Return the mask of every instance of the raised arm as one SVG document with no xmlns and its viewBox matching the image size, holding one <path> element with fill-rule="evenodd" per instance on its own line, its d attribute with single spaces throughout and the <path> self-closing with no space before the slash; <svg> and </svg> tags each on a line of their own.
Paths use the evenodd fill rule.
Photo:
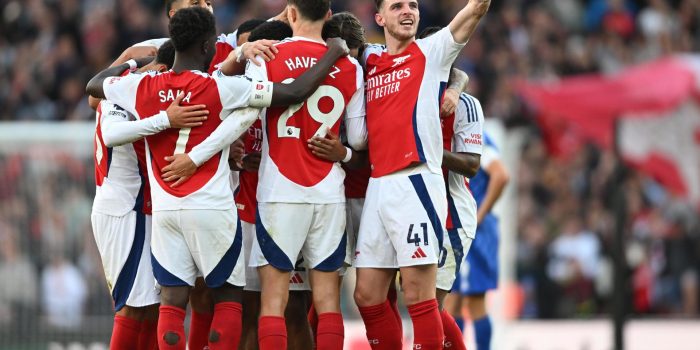
<svg viewBox="0 0 700 350">
<path fill-rule="evenodd" d="M 440 111 L 442 117 L 448 116 L 455 112 L 459 99 L 461 93 L 464 92 L 468 84 L 469 80 L 468 74 L 456 68 L 452 68 L 448 82 L 448 85 L 444 95 Z"/>
<path fill-rule="evenodd" d="M 309 69 L 293 82 L 289 84 L 283 84 L 275 83 L 273 87 L 273 92 L 271 106 L 286 106 L 302 102 L 312 95 L 325 79 L 336 61 L 341 58 L 349 55 L 349 50 L 344 40 L 337 38 L 332 38 L 327 40 L 328 46 L 328 50 L 318 62 L 318 63 Z"/>
<path fill-rule="evenodd" d="M 457 43 L 465 43 L 468 41 L 475 30 L 481 19 L 488 11 L 491 1 L 489 0 L 468 0 L 466 5 L 454 18 L 449 25 L 450 30 L 454 38 Z"/>
</svg>

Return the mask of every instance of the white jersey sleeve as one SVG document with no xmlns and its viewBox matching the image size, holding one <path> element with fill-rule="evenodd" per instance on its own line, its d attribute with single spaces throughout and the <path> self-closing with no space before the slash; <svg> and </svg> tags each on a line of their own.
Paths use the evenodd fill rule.
<svg viewBox="0 0 700 350">
<path fill-rule="evenodd" d="M 496 147 L 486 142 L 483 151 L 480 162 L 480 166 L 485 169 L 489 167 L 489 166 L 493 161 L 500 160 L 500 155 Z"/>
<path fill-rule="evenodd" d="M 479 154 L 480 156 L 483 152 L 483 131 L 484 117 L 481 105 L 477 99 L 467 94 L 462 93 L 457 106 L 455 118 L 455 129 L 453 144 L 453 149 L 455 152 Z"/>
<path fill-rule="evenodd" d="M 139 120 L 131 120 L 129 113 L 120 107 L 106 100 L 102 101 L 102 117 L 101 128 L 103 140 L 107 147 L 115 147 L 134 142 L 146 136 L 153 135 L 170 127 L 168 116 L 166 112 L 162 111 L 157 115 L 150 118 L 146 118 Z"/>
<path fill-rule="evenodd" d="M 361 63 L 364 66 L 367 60 L 371 55 L 375 55 L 380 56 L 386 49 L 387 48 L 383 45 L 377 44 L 367 44 L 364 49 L 363 51 Z"/>
<path fill-rule="evenodd" d="M 440 81 L 447 81 L 451 67 L 459 53 L 466 44 L 457 43 L 454 39 L 449 27 L 445 27 L 436 33 L 426 38 L 416 40 L 416 42 L 428 59 L 426 69 L 439 71 Z"/>
<path fill-rule="evenodd" d="M 247 131 L 258 118 L 261 109 L 253 108 L 241 108 L 234 111 L 224 119 L 222 123 L 204 141 L 193 148 L 188 154 L 191 160 L 199 167 L 217 153 L 231 144 Z"/>
<path fill-rule="evenodd" d="M 233 48 L 234 50 L 237 46 L 237 37 L 238 29 L 233 32 L 228 34 L 220 34 L 217 39 L 217 43 L 223 43 L 227 44 Z"/>
<path fill-rule="evenodd" d="M 367 148 L 367 140 L 366 113 L 363 68 L 354 60 L 350 60 L 357 65 L 357 90 L 350 100 L 346 108 L 346 115 L 345 124 L 348 143 L 354 150 L 363 150 Z"/>
<path fill-rule="evenodd" d="M 150 74 L 156 74 L 154 73 L 144 73 L 140 74 L 136 73 L 132 73 L 122 77 L 112 77 L 104 80 L 103 85 L 104 94 L 106 99 L 126 110 L 137 118 L 141 119 L 136 110 L 136 103 L 138 87 L 143 78 Z"/>
<path fill-rule="evenodd" d="M 221 100 L 222 104 L 222 110 L 221 115 L 222 119 L 236 109 L 243 107 L 268 107 L 272 98 L 272 83 L 260 81 L 256 82 L 245 76 L 226 76 L 220 71 L 215 71 L 212 76 L 216 82 Z"/>
<path fill-rule="evenodd" d="M 151 46 L 159 49 L 163 44 L 169 40 L 169 38 L 158 38 L 156 39 L 152 39 L 141 42 L 133 45 L 133 47 L 146 47 Z"/>
</svg>

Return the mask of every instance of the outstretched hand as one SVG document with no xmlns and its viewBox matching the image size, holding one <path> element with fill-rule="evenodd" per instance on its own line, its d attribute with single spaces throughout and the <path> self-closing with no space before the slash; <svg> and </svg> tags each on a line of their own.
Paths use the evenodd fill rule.
<svg viewBox="0 0 700 350">
<path fill-rule="evenodd" d="M 458 102 L 459 102 L 460 92 L 454 89 L 446 89 L 444 95 L 440 111 L 441 115 L 443 118 L 455 113 Z"/>
<path fill-rule="evenodd" d="M 258 56 L 262 57 L 265 61 L 265 62 L 269 62 L 275 58 L 275 55 L 279 52 L 278 48 L 274 45 L 278 43 L 278 41 L 272 40 L 258 40 L 258 41 L 246 43 L 242 49 L 244 58 L 251 61 L 254 65 L 261 66 L 260 62 L 257 61 L 256 58 Z"/>
<path fill-rule="evenodd" d="M 166 112 L 167 113 L 171 128 L 189 128 L 201 126 L 207 118 L 209 112 L 206 108 L 206 105 L 200 104 L 201 105 L 183 106 L 180 105 L 185 96 L 184 93 L 180 93 L 167 109 Z"/>
<path fill-rule="evenodd" d="M 177 154 L 165 157 L 165 160 L 170 163 L 170 164 L 161 169 L 161 177 L 166 182 L 175 182 L 169 186 L 174 188 L 179 186 L 188 180 L 197 170 L 197 166 L 187 154 Z"/>
</svg>

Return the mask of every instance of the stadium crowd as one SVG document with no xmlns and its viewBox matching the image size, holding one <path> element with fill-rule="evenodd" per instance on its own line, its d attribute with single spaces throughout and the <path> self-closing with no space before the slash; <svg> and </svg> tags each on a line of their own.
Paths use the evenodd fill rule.
<svg viewBox="0 0 700 350">
<path fill-rule="evenodd" d="M 618 160 L 611 152 L 589 147 L 567 160 L 550 159 L 537 133 L 537 128 L 513 89 L 512 78 L 551 80 L 574 74 L 596 72 L 610 73 L 634 63 L 672 53 L 700 50 L 700 1 L 546 0 L 495 1 L 484 24 L 463 52 L 456 64 L 472 76 L 468 90 L 482 101 L 486 117 L 502 119 L 508 127 L 527 126 L 533 133 L 522 157 L 519 171 L 513 178 L 519 194 L 518 235 L 518 279 L 526 295 L 520 315 L 526 318 L 593 316 L 608 311 L 612 287 L 611 245 L 615 219 L 607 195 Z M 60 320 L 55 327 L 78 327 L 81 320 L 67 319 L 61 314 L 62 307 L 75 311 L 76 305 L 60 305 L 68 301 L 89 306 L 87 311 L 110 313 L 101 283 L 98 258 L 92 246 L 88 216 L 93 187 L 90 159 L 66 161 L 64 170 L 39 168 L 35 160 L 14 155 L 0 155 L 0 280 L 15 282 L 0 284 L 0 329 L 30 310 L 43 309 L 50 325 L 54 316 Z M 139 41 L 164 36 L 167 20 L 160 0 L 24 0 L 0 0 L 0 121 L 88 121 L 94 118 L 83 90 L 87 79 L 108 65 L 124 48 Z M 632 286 L 630 311 L 641 314 L 699 315 L 700 231 L 697 214 L 645 176 L 632 171 L 621 181 L 628 201 L 627 262 Z M 278 13 L 287 1 L 214 0 L 220 32 L 229 32 L 244 20 L 255 17 L 266 18 Z M 369 42 L 381 40 L 374 19 L 373 0 L 334 1 L 334 11 L 347 10 L 356 14 L 368 30 Z M 422 0 L 422 26 L 446 24 L 463 2 Z M 26 179 L 33 177 L 46 188 L 27 188 Z M 65 177 L 72 186 L 57 185 Z M 57 288 L 64 283 L 73 290 Z"/>
</svg>

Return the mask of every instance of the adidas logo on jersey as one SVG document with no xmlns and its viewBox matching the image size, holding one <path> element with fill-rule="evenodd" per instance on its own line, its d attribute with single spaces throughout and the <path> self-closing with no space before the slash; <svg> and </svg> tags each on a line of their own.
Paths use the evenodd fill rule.
<svg viewBox="0 0 700 350">
<path fill-rule="evenodd" d="M 297 272 L 298 273 L 294 273 L 290 279 L 290 283 L 295 284 L 303 284 L 304 282 L 304 281 L 300 274 Z"/>
<path fill-rule="evenodd" d="M 417 259 L 426 258 L 427 256 L 420 246 L 419 248 L 416 249 L 416 250 L 412 256 L 412 259 Z"/>
<path fill-rule="evenodd" d="M 409 55 L 402 56 L 394 59 L 394 65 L 391 67 L 393 68 L 398 66 L 406 62 L 407 59 L 411 57 L 410 53 Z"/>
</svg>

